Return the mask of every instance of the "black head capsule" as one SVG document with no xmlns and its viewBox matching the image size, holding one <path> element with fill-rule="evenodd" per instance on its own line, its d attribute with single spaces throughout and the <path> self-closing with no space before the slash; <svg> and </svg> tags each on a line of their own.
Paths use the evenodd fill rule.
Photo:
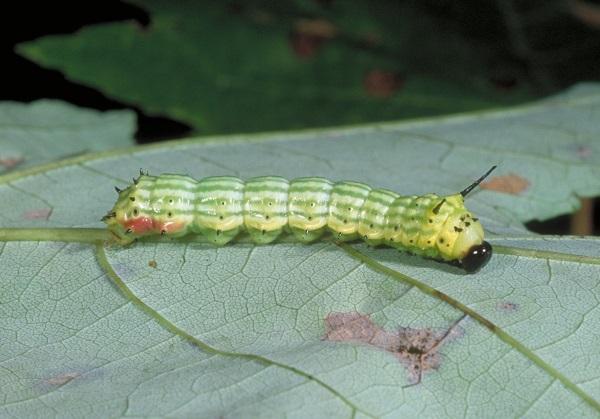
<svg viewBox="0 0 600 419">
<path fill-rule="evenodd" d="M 468 273 L 474 273 L 481 269 L 484 265 L 485 266 L 491 257 L 492 253 L 492 247 L 487 241 L 483 241 L 483 243 L 479 245 L 472 246 L 469 250 L 467 254 L 460 262 L 463 269 Z"/>
</svg>

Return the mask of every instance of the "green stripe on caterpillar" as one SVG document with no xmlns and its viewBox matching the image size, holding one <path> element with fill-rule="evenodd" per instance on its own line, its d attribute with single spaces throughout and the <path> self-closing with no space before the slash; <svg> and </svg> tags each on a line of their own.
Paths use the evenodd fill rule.
<svg viewBox="0 0 600 419">
<path fill-rule="evenodd" d="M 151 176 L 140 171 L 140 175 L 130 186 L 123 190 L 116 188 L 119 195 L 117 202 L 102 220 L 119 243 L 128 244 L 140 237 L 158 234 L 179 237 L 188 234 L 200 234 L 216 245 L 224 245 L 233 240 L 244 230 L 256 244 L 272 243 L 284 232 L 293 234 L 300 242 L 309 243 L 319 239 L 326 231 L 330 231 L 339 242 L 360 239 L 373 246 L 386 245 L 426 257 L 457 264 L 469 272 L 475 272 L 486 264 L 492 253 L 491 245 L 483 240 L 484 234 L 481 224 L 464 206 L 464 197 L 494 170 L 495 166 L 461 193 L 445 196 L 430 194 L 419 196 L 402 196 L 386 189 L 373 189 L 364 183 L 345 181 L 334 183 L 320 177 L 297 178 L 291 181 L 275 176 L 256 177 L 245 181 L 231 176 L 209 177 L 198 180 L 183 175 L 171 174 Z"/>
</svg>

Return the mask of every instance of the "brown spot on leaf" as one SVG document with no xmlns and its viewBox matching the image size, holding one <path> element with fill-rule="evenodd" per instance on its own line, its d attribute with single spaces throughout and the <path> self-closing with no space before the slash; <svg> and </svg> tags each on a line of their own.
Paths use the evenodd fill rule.
<svg viewBox="0 0 600 419">
<path fill-rule="evenodd" d="M 493 190 L 499 192 L 515 195 L 517 195 L 524 191 L 529 187 L 530 183 L 528 180 L 514 173 L 510 173 L 506 175 L 493 177 L 489 181 L 483 182 L 479 185 L 482 189 Z"/>
<path fill-rule="evenodd" d="M 303 58 L 309 58 L 313 56 L 320 47 L 323 42 L 322 38 L 311 36 L 296 32 L 292 32 L 290 36 L 290 44 L 294 52 L 298 57 Z"/>
<path fill-rule="evenodd" d="M 579 145 L 581 146 L 578 146 L 576 151 L 577 155 L 580 159 L 585 159 L 589 158 L 592 154 L 592 150 L 589 146 L 583 145 Z"/>
<path fill-rule="evenodd" d="M 333 38 L 337 35 L 338 31 L 337 27 L 330 22 L 324 19 L 299 19 L 294 23 L 294 28 L 290 36 L 290 43 L 293 50 L 298 57 L 305 58 L 309 58 L 313 56 L 323 44 L 326 41 Z"/>
<path fill-rule="evenodd" d="M 338 28 L 334 24 L 327 20 L 323 19 L 299 19 L 294 23 L 295 31 L 307 35 L 326 39 L 330 39 L 336 36 L 338 32 Z"/>
<path fill-rule="evenodd" d="M 508 301 L 502 301 L 497 303 L 496 308 L 500 311 L 510 313 L 517 311 L 519 307 L 516 303 Z"/>
<path fill-rule="evenodd" d="M 40 208 L 42 209 L 38 209 L 27 211 L 22 214 L 22 218 L 28 220 L 35 220 L 39 219 L 48 220 L 50 216 L 52 213 L 52 209 L 48 208 Z"/>
<path fill-rule="evenodd" d="M 65 384 L 77 378 L 81 375 L 79 372 L 75 371 L 71 372 L 66 372 L 49 378 L 44 381 L 45 384 L 56 386 L 60 386 Z"/>
<path fill-rule="evenodd" d="M 353 312 L 342 313 L 335 312 L 328 315 L 325 319 L 325 333 L 324 340 L 336 342 L 347 342 L 367 344 L 388 352 L 401 362 L 407 370 L 409 384 L 413 385 L 421 383 L 422 373 L 436 369 L 440 366 L 441 360 L 439 350 L 443 343 L 463 335 L 463 330 L 456 323 L 447 330 L 437 331 L 429 328 L 417 329 L 406 327 L 401 327 L 394 331 L 387 331 L 373 323 L 369 315 Z"/>
<path fill-rule="evenodd" d="M 7 170 L 12 169 L 17 166 L 24 162 L 25 159 L 22 157 L 0 157 L 0 166 L 2 166 Z"/>
<path fill-rule="evenodd" d="M 157 268 L 157 262 L 155 260 L 151 260 L 148 262 L 148 266 L 153 268 Z"/>
<path fill-rule="evenodd" d="M 33 385 L 34 389 L 40 394 L 45 394 L 52 392 L 65 385 L 76 386 L 98 379 L 104 374 L 102 369 L 92 368 L 81 368 L 77 366 L 71 366 L 64 368 L 59 368 L 48 371 L 40 371 L 40 377 Z"/>
<path fill-rule="evenodd" d="M 404 81 L 401 76 L 393 72 L 376 69 L 369 72 L 365 77 L 363 83 L 364 88 L 370 96 L 381 98 L 386 98 L 390 97 L 398 90 L 402 87 Z"/>
<path fill-rule="evenodd" d="M 307 58 L 312 57 L 326 40 L 333 38 L 337 35 L 338 31 L 337 27 L 332 23 L 324 19 L 298 19 L 294 24 L 294 29 L 290 36 L 290 44 L 296 55 L 301 58 Z"/>
</svg>

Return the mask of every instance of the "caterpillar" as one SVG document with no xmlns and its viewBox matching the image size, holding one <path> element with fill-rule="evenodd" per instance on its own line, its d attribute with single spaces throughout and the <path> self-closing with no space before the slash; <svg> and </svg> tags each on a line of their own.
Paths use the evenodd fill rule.
<svg viewBox="0 0 600 419">
<path fill-rule="evenodd" d="M 293 234 L 299 242 L 308 243 L 318 240 L 326 231 L 330 231 L 339 242 L 360 239 L 373 246 L 386 245 L 418 255 L 459 265 L 468 273 L 476 272 L 487 263 L 492 254 L 492 246 L 484 240 L 484 232 L 479 220 L 464 207 L 464 198 L 497 167 L 493 166 L 487 173 L 459 193 L 446 196 L 431 194 L 419 196 L 403 196 L 385 189 L 374 189 L 360 182 L 344 181 L 334 183 L 322 177 L 304 177 L 289 181 L 279 176 L 267 176 L 252 178 L 246 181 L 230 176 L 209 177 L 197 180 L 185 175 L 169 174 L 154 176 L 141 172 L 125 190 L 117 188 L 118 198 L 113 208 L 102 218 L 110 232 L 120 244 L 128 244 L 141 237 L 159 234 L 178 238 L 190 233 L 202 235 L 216 245 L 224 245 L 235 239 L 242 231 L 247 232 L 256 244 L 266 244 L 274 241 L 284 232 Z"/>
</svg>

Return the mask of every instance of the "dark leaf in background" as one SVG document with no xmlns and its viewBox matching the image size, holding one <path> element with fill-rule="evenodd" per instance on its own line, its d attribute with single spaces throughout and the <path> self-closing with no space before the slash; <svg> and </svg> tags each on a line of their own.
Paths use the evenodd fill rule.
<svg viewBox="0 0 600 419">
<path fill-rule="evenodd" d="M 499 91 L 489 81 L 483 48 L 472 46 L 450 28 L 439 27 L 437 20 L 410 3 L 333 2 L 327 7 L 311 2 L 287 2 L 274 4 L 256 1 L 238 3 L 145 1 L 137 5 L 146 9 L 151 18 L 148 26 L 143 28 L 132 22 L 114 23 L 87 27 L 73 35 L 47 37 L 18 47 L 19 52 L 45 66 L 60 70 L 71 80 L 98 88 L 109 97 L 139 107 L 149 114 L 166 115 L 192 126 L 200 133 L 218 133 L 300 128 L 406 118 L 494 107 L 518 102 L 531 97 L 526 88 Z M 379 71 L 404 75 L 404 83 L 380 77 L 373 82 L 364 81 L 366 75 Z M 386 96 L 386 101 L 373 101 L 373 97 Z"/>
</svg>

